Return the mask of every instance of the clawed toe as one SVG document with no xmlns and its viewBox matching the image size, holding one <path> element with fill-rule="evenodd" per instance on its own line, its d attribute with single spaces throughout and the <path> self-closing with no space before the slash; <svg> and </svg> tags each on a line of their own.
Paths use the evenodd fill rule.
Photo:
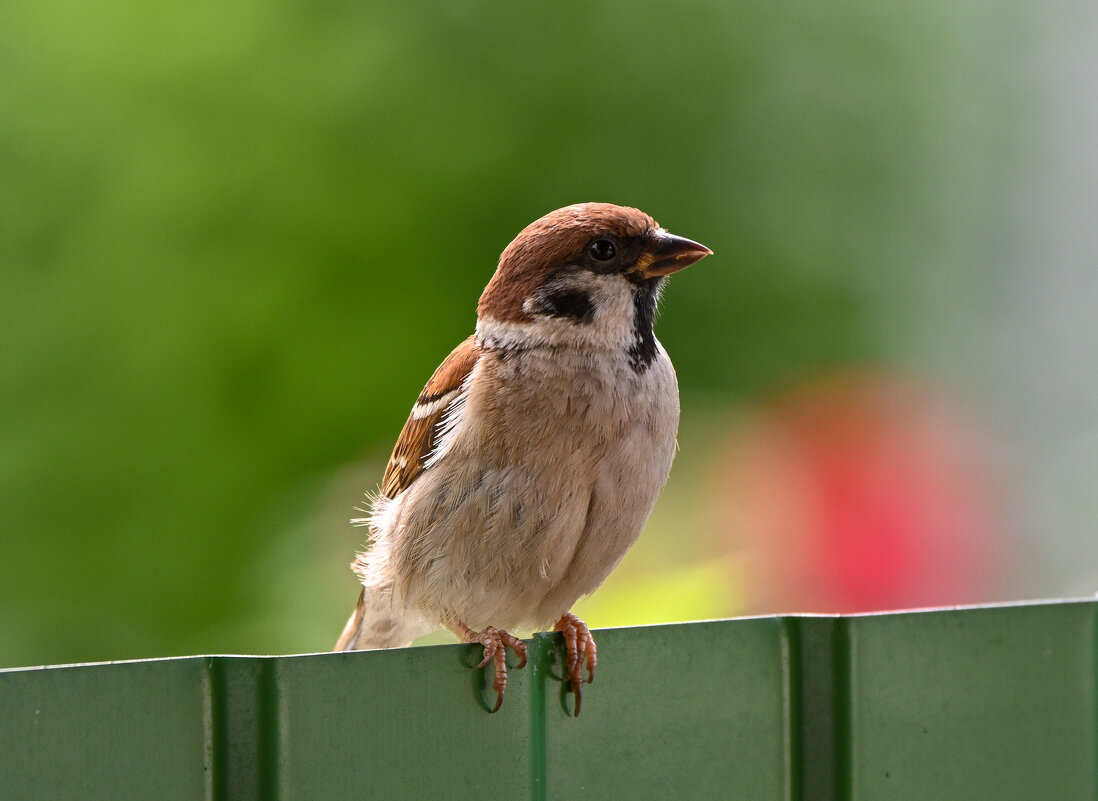
<svg viewBox="0 0 1098 801">
<path fill-rule="evenodd" d="M 483 658 L 476 668 L 484 668 L 491 662 L 494 671 L 493 688 L 497 694 L 497 701 L 490 713 L 495 713 L 502 707 L 508 679 L 508 671 L 506 661 L 506 648 L 510 647 L 520 660 L 514 669 L 522 669 L 527 663 L 528 654 L 526 644 L 520 639 L 503 630 L 489 627 L 479 632 L 475 632 L 463 625 L 452 627 L 457 635 L 466 642 L 479 643 L 484 646 Z"/>
<path fill-rule="evenodd" d="M 567 675 L 570 688 L 575 697 L 575 717 L 580 714 L 582 702 L 583 669 L 586 665 L 588 673 L 587 683 L 593 682 L 597 660 L 597 650 L 593 636 L 585 623 L 573 614 L 567 613 L 554 625 L 554 630 L 563 633 L 567 658 Z"/>
<path fill-rule="evenodd" d="M 483 658 L 475 667 L 479 669 L 492 665 L 494 674 L 492 686 L 497 694 L 497 700 L 490 712 L 495 713 L 500 709 L 504 699 L 508 681 L 508 670 L 506 662 L 506 648 L 511 647 L 519 661 L 514 669 L 521 669 L 527 665 L 528 653 L 525 642 L 504 630 L 489 626 L 482 631 L 474 631 L 459 622 L 448 626 L 459 638 L 468 643 L 480 643 L 483 647 Z M 572 613 L 565 613 L 555 625 L 554 630 L 563 634 L 567 657 L 566 674 L 569 688 L 575 697 L 574 715 L 579 716 L 582 706 L 582 690 L 585 668 L 587 672 L 586 684 L 593 682 L 597 663 L 597 650 L 594 638 L 588 626 Z"/>
</svg>

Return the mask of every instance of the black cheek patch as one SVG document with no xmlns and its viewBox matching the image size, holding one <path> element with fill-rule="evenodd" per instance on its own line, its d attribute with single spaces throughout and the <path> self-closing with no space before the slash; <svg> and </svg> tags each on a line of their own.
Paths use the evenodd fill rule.
<svg viewBox="0 0 1098 801">
<path fill-rule="evenodd" d="M 572 320 L 576 322 L 588 322 L 593 318 L 595 309 L 594 305 L 588 293 L 580 290 L 561 290 L 545 294 L 539 300 L 539 304 L 543 313 L 549 316 Z"/>
</svg>

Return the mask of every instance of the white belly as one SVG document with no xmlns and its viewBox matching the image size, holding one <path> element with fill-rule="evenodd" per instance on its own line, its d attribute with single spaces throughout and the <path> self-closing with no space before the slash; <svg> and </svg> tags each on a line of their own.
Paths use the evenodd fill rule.
<svg viewBox="0 0 1098 801">
<path fill-rule="evenodd" d="M 553 623 L 582 595 L 593 591 L 608 575 L 638 536 L 667 477 L 674 454 L 679 412 L 677 385 L 672 365 L 660 346 L 659 354 L 645 372 L 636 374 L 623 354 L 607 372 L 604 352 L 595 371 L 591 352 L 556 349 L 488 356 L 476 367 L 492 380 L 474 382 L 453 431 L 444 438 L 428 468 L 375 518 L 375 555 L 385 554 L 385 563 L 371 566 L 394 581 L 396 602 L 436 622 L 455 618 L 476 630 L 488 627 L 531 629 Z M 490 397 L 503 398 L 505 403 L 490 404 Z M 502 386 L 488 392 L 490 382 Z"/>
</svg>

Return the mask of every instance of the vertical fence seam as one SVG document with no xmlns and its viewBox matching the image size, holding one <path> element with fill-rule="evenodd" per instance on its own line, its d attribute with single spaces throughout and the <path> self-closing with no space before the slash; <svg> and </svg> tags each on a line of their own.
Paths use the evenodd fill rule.
<svg viewBox="0 0 1098 801">
<path fill-rule="evenodd" d="M 536 634 L 528 643 L 530 677 L 529 705 L 530 775 L 530 801 L 547 801 L 547 730 L 546 688 L 548 649 L 548 639 Z"/>
</svg>

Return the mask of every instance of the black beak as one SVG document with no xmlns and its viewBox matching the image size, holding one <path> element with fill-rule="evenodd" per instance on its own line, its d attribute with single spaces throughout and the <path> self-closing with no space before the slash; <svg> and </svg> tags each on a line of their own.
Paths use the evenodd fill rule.
<svg viewBox="0 0 1098 801">
<path fill-rule="evenodd" d="M 683 269 L 712 253 L 709 248 L 695 241 L 661 231 L 655 233 L 651 244 L 642 255 L 633 270 L 646 278 L 662 277 Z"/>
</svg>

